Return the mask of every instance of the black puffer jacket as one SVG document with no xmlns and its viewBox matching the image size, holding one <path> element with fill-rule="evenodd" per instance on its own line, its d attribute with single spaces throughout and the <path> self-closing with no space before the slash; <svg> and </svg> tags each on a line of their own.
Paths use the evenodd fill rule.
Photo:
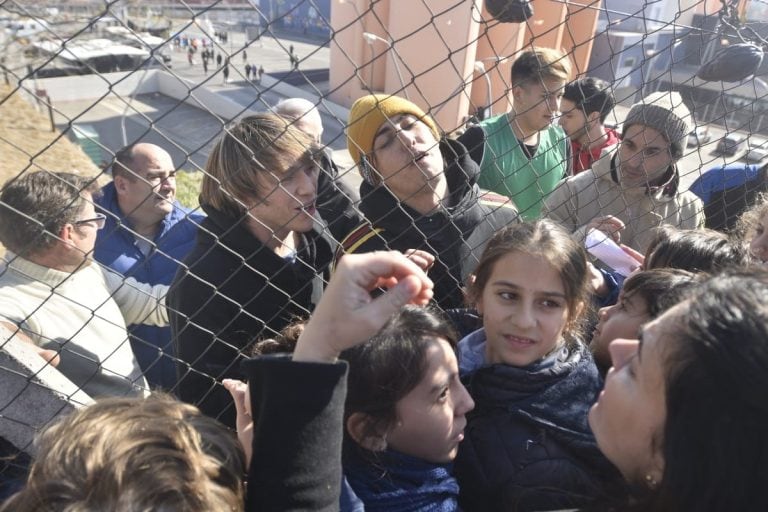
<svg viewBox="0 0 768 512">
<path fill-rule="evenodd" d="M 170 288 L 167 299 L 173 336 L 177 348 L 179 381 L 176 391 L 183 401 L 197 405 L 205 414 L 216 418 L 231 427 L 235 427 L 235 411 L 229 393 L 219 384 L 222 378 L 242 378 L 238 364 L 247 346 L 259 337 L 271 337 L 297 318 L 306 318 L 320 298 L 335 246 L 326 233 L 327 229 L 319 220 L 314 231 L 302 234 L 295 262 L 289 263 L 255 238 L 244 226 L 243 221 L 206 205 L 201 205 L 208 216 L 202 223 L 195 246 L 180 268 Z"/>
<path fill-rule="evenodd" d="M 360 187 L 361 202 L 359 206 L 367 221 L 356 228 L 344 240 L 336 258 L 346 253 L 363 253 L 391 249 L 395 250 L 420 249 L 436 255 L 436 261 L 428 274 L 435 284 L 435 301 L 444 309 L 459 307 L 464 303 L 462 290 L 463 282 L 476 266 L 487 241 L 500 227 L 519 221 L 516 210 L 508 199 L 495 193 L 481 192 L 477 184 L 480 169 L 468 155 L 464 146 L 455 140 L 443 139 L 440 143 L 449 191 L 448 206 L 424 217 L 400 201 L 384 186 L 375 187 L 365 182 Z"/>
<path fill-rule="evenodd" d="M 600 452 L 587 423 L 587 413 L 603 385 L 588 349 L 580 343 L 538 363 L 522 368 L 501 364 L 482 366 L 482 353 L 485 337 L 484 331 L 480 329 L 460 342 L 460 362 L 463 381 L 477 405 L 468 416 L 468 423 L 455 465 L 455 473 L 460 485 L 460 504 L 465 512 L 484 511 L 538 511 L 580 507 L 597 500 L 605 500 L 609 490 L 621 479 L 615 469 Z"/>
</svg>

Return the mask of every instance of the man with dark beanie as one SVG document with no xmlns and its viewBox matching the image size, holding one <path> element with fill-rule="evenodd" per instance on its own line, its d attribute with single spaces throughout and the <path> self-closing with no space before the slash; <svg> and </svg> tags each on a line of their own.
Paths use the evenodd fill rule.
<svg viewBox="0 0 768 512">
<path fill-rule="evenodd" d="M 669 224 L 682 229 L 694 229 L 704 226 L 703 204 L 693 193 L 680 190 L 678 170 L 676 164 L 683 154 L 691 124 L 691 116 L 679 93 L 666 91 L 651 94 L 632 107 L 625 120 L 621 142 L 613 153 L 601 157 L 591 169 L 564 181 L 545 201 L 544 213 L 562 224 L 583 239 L 590 228 L 599 229 L 619 241 L 643 253 L 654 235 L 654 228 L 663 224 Z"/>
<path fill-rule="evenodd" d="M 462 289 L 466 277 L 474 270 L 485 244 L 495 231 L 509 223 L 518 221 L 517 211 L 507 198 L 493 193 L 481 194 L 477 183 L 479 168 L 469 156 L 465 147 L 458 142 L 441 137 L 436 123 L 415 104 L 398 96 L 368 95 L 357 100 L 351 108 L 347 130 L 348 149 L 364 179 L 360 189 L 360 209 L 366 220 L 345 238 L 336 259 L 347 253 L 360 253 L 389 249 L 404 251 L 411 249 L 425 250 L 435 256 L 435 262 L 428 272 L 435 284 L 434 299 L 443 309 L 461 307 L 464 301 Z"/>
</svg>

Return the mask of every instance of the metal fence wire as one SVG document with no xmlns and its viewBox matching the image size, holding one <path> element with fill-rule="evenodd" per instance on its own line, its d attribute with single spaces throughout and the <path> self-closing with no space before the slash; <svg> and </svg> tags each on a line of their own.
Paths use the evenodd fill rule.
<svg viewBox="0 0 768 512">
<path fill-rule="evenodd" d="M 58 415 L 102 395 L 169 391 L 232 426 L 235 412 L 220 379 L 239 376 L 239 362 L 260 339 L 276 338 L 279 349 L 293 337 L 280 331 L 311 313 L 337 258 L 346 253 L 386 248 L 426 250 L 437 257 L 432 272 L 443 309 L 462 307 L 462 288 L 488 237 L 506 223 L 550 215 L 576 233 L 594 216 L 609 214 L 625 219 L 636 250 L 642 251 L 653 227 L 670 222 L 682 227 L 710 226 L 726 231 L 763 188 L 768 129 L 763 116 L 768 88 L 763 78 L 767 4 L 761 1 L 685 0 L 602 2 L 598 0 L 341 0 L 31 1 L 7 0 L 0 5 L 0 178 L 5 183 L 0 200 L 0 238 L 5 248 L 0 284 L 1 349 L 0 422 L 3 490 L 24 474 L 36 433 Z M 679 117 L 659 119 L 648 109 L 636 111 L 670 143 L 669 162 L 640 200 L 623 195 L 613 160 L 632 105 L 663 108 Z M 603 90 L 560 100 L 566 82 L 595 77 L 607 84 Z M 422 208 L 425 186 L 438 195 L 436 182 L 447 188 L 436 209 Z M 513 77 L 513 63 L 532 53 L 536 59 L 529 75 Z M 607 113 L 587 106 L 596 94 L 611 95 L 616 106 Z M 424 179 L 430 154 L 443 162 L 436 176 Z M 603 125 L 616 136 L 590 140 L 592 125 Z M 588 155 L 604 142 L 610 157 L 599 160 Z M 553 62 L 534 49 L 559 51 Z M 368 104 L 354 101 L 372 94 L 383 95 Z M 593 170 L 592 181 L 584 179 L 580 167 Z M 688 113 L 686 124 L 669 127 Z M 414 152 L 397 141 L 419 145 Z M 566 127 L 568 113 L 577 128 Z"/>
</svg>

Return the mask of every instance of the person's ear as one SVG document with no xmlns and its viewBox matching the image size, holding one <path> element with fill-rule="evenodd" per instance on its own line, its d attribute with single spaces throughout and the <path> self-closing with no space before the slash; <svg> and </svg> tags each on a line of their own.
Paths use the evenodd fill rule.
<svg viewBox="0 0 768 512">
<path fill-rule="evenodd" d="M 73 237 L 77 228 L 74 224 L 68 223 L 63 225 L 58 234 L 59 241 L 64 244 L 70 246 L 74 247 Z"/>
<path fill-rule="evenodd" d="M 597 123 L 601 123 L 600 117 L 600 113 L 596 111 L 590 113 L 586 116 L 588 124 L 592 125 Z"/>
<path fill-rule="evenodd" d="M 350 415 L 346 423 L 347 431 L 352 439 L 360 446 L 372 452 L 378 452 L 386 450 L 387 446 L 386 433 L 381 433 L 375 432 L 371 427 L 372 419 L 368 414 L 356 412 Z"/>
<path fill-rule="evenodd" d="M 663 477 L 665 464 L 661 443 L 654 441 L 652 449 L 651 463 L 651 467 L 644 475 L 644 484 L 649 488 L 653 490 L 659 485 Z"/>
<path fill-rule="evenodd" d="M 518 101 L 520 96 L 522 93 L 522 86 L 518 85 L 514 85 L 512 86 L 512 90 L 513 100 Z"/>
<path fill-rule="evenodd" d="M 118 193 L 125 193 L 128 188 L 128 180 L 125 176 L 121 175 L 116 175 L 118 176 L 114 176 L 113 181 L 115 185 L 115 188 Z"/>
</svg>

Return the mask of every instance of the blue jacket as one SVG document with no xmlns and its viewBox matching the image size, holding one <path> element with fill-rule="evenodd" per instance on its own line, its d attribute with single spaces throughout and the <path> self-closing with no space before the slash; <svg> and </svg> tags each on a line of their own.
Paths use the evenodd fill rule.
<svg viewBox="0 0 768 512">
<path fill-rule="evenodd" d="M 198 225 L 205 216 L 185 209 L 176 201 L 172 212 L 163 220 L 161 229 L 153 240 L 155 247 L 147 258 L 136 244 L 136 238 L 127 223 L 118 205 L 116 190 L 112 182 L 102 188 L 102 196 L 96 200 L 96 204 L 107 216 L 105 227 L 98 234 L 94 255 L 97 261 L 127 277 L 151 284 L 170 284 L 180 263 L 194 245 Z M 176 381 L 175 352 L 171 340 L 171 328 L 140 325 L 131 325 L 129 329 L 133 351 L 150 385 L 172 390 Z"/>
<path fill-rule="evenodd" d="M 587 423 L 587 413 L 602 387 L 602 382 L 588 349 L 579 341 L 538 362 L 520 368 L 502 364 L 486 365 L 485 360 L 485 330 L 481 329 L 462 339 L 458 348 L 461 378 L 477 406 L 467 416 L 468 422 L 455 464 L 455 472 L 460 488 L 459 502 L 464 512 L 517 510 L 521 512 L 581 507 L 609 496 L 614 483 L 620 480 L 618 473 L 597 448 L 595 439 Z"/>
<path fill-rule="evenodd" d="M 704 203 L 705 209 L 705 225 L 709 228 L 722 231 L 729 231 L 733 228 L 740 217 L 756 200 L 758 193 L 765 193 L 768 189 L 766 177 L 768 170 L 767 166 L 749 165 L 738 163 L 733 163 L 723 166 L 714 167 L 703 173 L 690 187 L 690 191 L 700 197 Z"/>
</svg>

